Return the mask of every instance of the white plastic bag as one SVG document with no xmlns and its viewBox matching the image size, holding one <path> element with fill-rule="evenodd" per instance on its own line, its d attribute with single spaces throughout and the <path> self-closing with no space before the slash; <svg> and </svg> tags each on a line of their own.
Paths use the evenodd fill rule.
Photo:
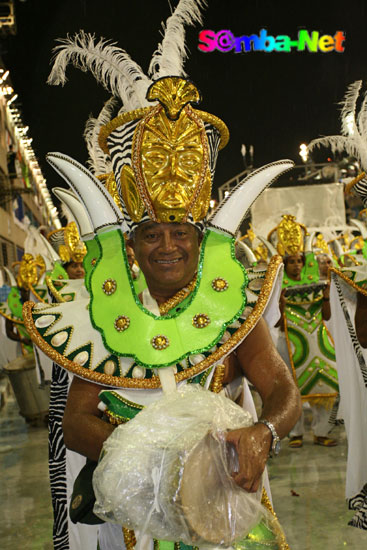
<svg viewBox="0 0 367 550">
<path fill-rule="evenodd" d="M 103 457 L 94 473 L 93 484 L 96 497 L 94 512 L 103 520 L 113 522 L 160 540 L 180 541 L 195 546 L 216 544 L 227 548 L 233 541 L 243 538 L 259 521 L 264 511 L 260 503 L 261 490 L 256 494 L 250 494 L 236 485 L 229 474 L 236 469 L 236 452 L 227 445 L 225 435 L 227 431 L 249 426 L 253 424 L 251 415 L 222 395 L 215 394 L 196 386 L 186 385 L 182 390 L 166 395 L 144 409 L 131 421 L 116 428 L 103 447 Z"/>
</svg>

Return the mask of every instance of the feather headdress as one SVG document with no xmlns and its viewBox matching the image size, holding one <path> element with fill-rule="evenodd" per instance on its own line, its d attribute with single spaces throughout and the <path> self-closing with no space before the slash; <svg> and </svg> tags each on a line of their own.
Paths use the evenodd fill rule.
<svg viewBox="0 0 367 550">
<path fill-rule="evenodd" d="M 55 49 L 54 64 L 48 82 L 52 84 L 64 84 L 66 80 L 66 68 L 69 62 L 80 69 L 91 71 L 95 77 L 111 94 L 123 103 L 118 116 L 110 120 L 113 108 L 112 102 L 108 103 L 97 119 L 92 119 L 88 122 L 85 135 L 93 172 L 105 183 L 107 189 L 122 212 L 131 232 L 137 225 L 147 221 L 176 223 L 190 221 L 200 228 L 208 210 L 212 183 L 218 151 L 227 143 L 229 136 L 228 129 L 222 121 L 213 115 L 197 110 L 196 105 L 201 101 L 201 94 L 193 83 L 184 78 L 183 64 L 187 54 L 185 43 L 185 27 L 201 21 L 201 8 L 205 5 L 204 0 L 180 0 L 164 26 L 164 38 L 153 55 L 147 76 L 125 51 L 105 39 L 95 42 L 95 37 L 82 31 L 73 38 L 65 38 Z M 181 158 L 182 163 L 175 161 L 176 171 L 168 173 L 166 169 L 175 155 Z M 160 148 L 160 156 L 146 154 L 147 150 L 155 150 Z M 107 169 L 109 161 L 113 171 Z"/>
<path fill-rule="evenodd" d="M 98 82 L 114 96 L 118 97 L 122 102 L 123 106 L 122 111 L 129 111 L 151 105 L 146 99 L 146 93 L 152 81 L 137 63 L 133 61 L 127 52 L 119 47 L 113 42 L 101 38 L 96 44 L 94 35 L 86 33 L 82 30 L 74 36 L 59 40 L 59 44 L 54 50 L 53 66 L 47 82 L 52 85 L 63 85 L 67 82 L 66 73 L 66 66 L 70 63 L 84 71 L 90 70 Z M 152 58 L 148 73 L 154 80 L 166 76 L 186 76 L 182 66 L 187 55 L 185 41 L 185 26 L 202 21 L 200 9 L 205 6 L 205 0 L 181 0 L 163 27 L 164 31 L 163 39 Z"/>
<path fill-rule="evenodd" d="M 106 125 L 112 118 L 118 102 L 113 96 L 106 102 L 97 118 L 90 116 L 86 123 L 84 134 L 84 138 L 86 143 L 89 156 L 87 163 L 88 167 L 94 175 L 106 174 L 112 171 L 111 161 L 109 157 L 101 148 L 98 142 L 99 133 L 102 126 Z"/>
<path fill-rule="evenodd" d="M 364 97 L 358 115 L 357 114 L 357 103 L 362 85 L 362 81 L 360 80 L 353 83 L 349 86 L 343 102 L 341 104 L 341 135 L 328 136 L 312 140 L 308 147 L 310 151 L 316 147 L 322 147 L 320 146 L 330 147 L 333 153 L 338 152 L 345 152 L 358 159 L 363 170 L 367 170 L 367 92 L 364 93 Z"/>
<path fill-rule="evenodd" d="M 357 113 L 357 103 L 362 85 L 362 81 L 358 80 L 350 85 L 347 90 L 344 100 L 341 104 L 341 135 L 329 136 L 312 140 L 308 147 L 311 152 L 312 148 L 323 146 L 330 147 L 332 152 L 345 152 L 357 158 L 363 171 L 367 173 L 367 90 L 365 93 L 358 114 Z M 355 190 L 365 204 L 367 201 L 367 183 L 363 176 L 358 178 L 352 182 Z"/>
</svg>

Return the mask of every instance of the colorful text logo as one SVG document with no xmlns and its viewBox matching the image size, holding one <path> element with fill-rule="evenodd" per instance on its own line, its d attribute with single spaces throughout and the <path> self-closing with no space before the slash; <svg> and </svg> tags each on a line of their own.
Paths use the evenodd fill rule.
<svg viewBox="0 0 367 550">
<path fill-rule="evenodd" d="M 344 52 L 345 48 L 343 44 L 345 40 L 345 33 L 339 30 L 333 35 L 322 35 L 317 31 L 308 31 L 304 29 L 299 31 L 297 39 L 292 40 L 288 35 L 279 35 L 275 37 L 268 34 L 266 29 L 261 29 L 259 34 L 246 35 L 235 37 L 231 31 L 227 30 L 220 30 L 218 33 L 211 30 L 202 30 L 199 34 L 199 43 L 198 47 L 200 51 L 208 53 L 216 50 L 223 52 L 245 53 L 253 51 L 274 52 L 308 51 L 314 53 L 319 52 L 326 53 L 334 51 L 340 53 Z"/>
</svg>

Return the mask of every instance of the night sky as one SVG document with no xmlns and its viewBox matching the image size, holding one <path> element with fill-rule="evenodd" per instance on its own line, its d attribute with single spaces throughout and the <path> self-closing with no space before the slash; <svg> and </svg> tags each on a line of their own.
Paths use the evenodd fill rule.
<svg viewBox="0 0 367 550">
<path fill-rule="evenodd" d="M 321 135 L 340 133 L 338 102 L 343 98 L 347 85 L 358 79 L 367 80 L 367 10 L 365 0 L 274 1 L 209 0 L 202 27 L 190 27 L 187 32 L 187 42 L 190 52 L 185 68 L 188 74 L 202 92 L 203 100 L 199 108 L 217 115 L 227 123 L 231 136 L 230 142 L 220 154 L 214 185 L 219 186 L 244 168 L 240 150 L 242 143 L 255 145 L 255 166 L 288 157 L 300 164 L 299 145 Z M 51 51 L 57 39 L 81 30 L 114 40 L 146 71 L 152 54 L 160 40 L 161 22 L 170 15 L 168 0 L 28 0 L 24 2 L 17 0 L 16 9 L 18 32 L 16 36 L 0 39 L 2 59 L 10 71 L 14 89 L 18 94 L 24 123 L 30 126 L 29 134 L 33 139 L 33 147 L 50 186 L 63 184 L 43 159 L 48 151 L 61 151 L 84 163 L 88 157 L 82 136 L 85 122 L 90 114 L 97 116 L 109 94 L 90 75 L 70 66 L 67 73 L 69 79 L 64 88 L 46 85 L 46 80 L 50 70 Z M 274 52 L 222 53 L 217 51 L 205 54 L 198 50 L 198 33 L 203 29 L 219 30 L 228 29 L 236 36 L 258 34 L 264 27 L 270 36 L 289 35 L 293 40 L 301 28 L 333 36 L 337 30 L 345 31 L 345 53 Z M 329 155 L 324 151 L 316 155 L 315 160 L 324 160 Z"/>
</svg>

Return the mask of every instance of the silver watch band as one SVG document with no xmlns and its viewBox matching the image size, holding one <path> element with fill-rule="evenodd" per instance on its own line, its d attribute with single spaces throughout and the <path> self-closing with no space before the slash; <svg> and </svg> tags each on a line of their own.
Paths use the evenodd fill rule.
<svg viewBox="0 0 367 550">
<path fill-rule="evenodd" d="M 261 419 L 256 422 L 257 424 L 261 423 L 267 426 L 270 431 L 272 435 L 271 454 L 271 456 L 275 456 L 279 454 L 280 448 L 280 439 L 273 424 L 265 419 Z"/>
</svg>

